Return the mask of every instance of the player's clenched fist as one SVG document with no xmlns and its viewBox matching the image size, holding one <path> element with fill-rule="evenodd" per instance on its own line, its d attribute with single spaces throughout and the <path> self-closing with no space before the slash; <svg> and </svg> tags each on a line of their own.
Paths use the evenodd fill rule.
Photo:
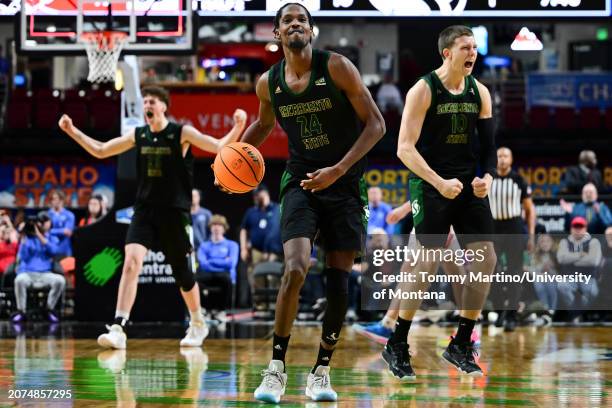
<svg viewBox="0 0 612 408">
<path fill-rule="evenodd" d="M 453 199 L 457 197 L 461 192 L 463 188 L 463 185 L 458 179 L 455 178 L 447 180 L 445 179 L 439 184 L 438 190 L 442 196 L 449 199 Z"/>
<path fill-rule="evenodd" d="M 63 114 L 58 123 L 60 128 L 64 131 L 67 132 L 71 129 L 72 129 L 73 125 L 72 119 L 67 115 Z"/>
</svg>

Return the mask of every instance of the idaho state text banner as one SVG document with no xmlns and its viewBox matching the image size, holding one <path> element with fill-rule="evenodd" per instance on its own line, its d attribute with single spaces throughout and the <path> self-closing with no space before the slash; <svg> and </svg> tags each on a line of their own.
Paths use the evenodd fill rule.
<svg viewBox="0 0 612 408">
<path fill-rule="evenodd" d="M 30 208 L 45 207 L 49 205 L 49 194 L 52 190 L 61 189 L 67 196 L 66 206 L 72 208 L 85 208 L 90 197 L 93 192 L 102 193 L 108 198 L 111 206 L 114 200 L 116 165 L 112 162 L 97 162 L 93 163 L 77 159 L 73 160 L 57 160 L 42 159 L 38 160 L 18 161 L 0 164 L 0 207 L 14 208 L 19 207 L 26 207 Z"/>
<path fill-rule="evenodd" d="M 259 103 L 256 94 L 222 94 L 194 93 L 189 94 L 179 93 L 171 93 L 171 114 L 176 122 L 192 125 L 203 133 L 219 138 L 223 136 L 230 131 L 233 125 L 233 112 L 238 108 L 245 110 L 248 115 L 247 127 L 258 117 Z M 263 145 L 258 148 L 265 158 L 288 159 L 288 141 L 286 135 L 278 123 Z M 210 157 L 213 155 L 194 148 L 194 156 L 199 157 Z"/>
</svg>

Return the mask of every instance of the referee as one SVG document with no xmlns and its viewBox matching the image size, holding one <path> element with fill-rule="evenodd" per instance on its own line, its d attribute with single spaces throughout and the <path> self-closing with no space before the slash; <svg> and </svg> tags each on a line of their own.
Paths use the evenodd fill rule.
<svg viewBox="0 0 612 408">
<path fill-rule="evenodd" d="M 534 236 L 536 220 L 535 208 L 531 196 L 531 189 L 520 175 L 512 169 L 513 156 L 511 150 L 506 147 L 502 147 L 497 150 L 497 170 L 492 183 L 489 198 L 492 215 L 494 220 L 495 244 L 500 261 L 505 257 L 506 274 L 520 274 L 523 268 L 523 252 L 525 243 L 524 236 L 525 230 L 522 217 L 523 209 L 530 239 Z M 505 331 L 514 331 L 517 324 L 517 309 L 520 296 L 520 288 L 515 284 L 509 284 L 505 293 L 500 290 L 495 290 L 492 299 L 496 305 L 504 309 L 499 315 L 496 326 L 504 326 Z"/>
</svg>

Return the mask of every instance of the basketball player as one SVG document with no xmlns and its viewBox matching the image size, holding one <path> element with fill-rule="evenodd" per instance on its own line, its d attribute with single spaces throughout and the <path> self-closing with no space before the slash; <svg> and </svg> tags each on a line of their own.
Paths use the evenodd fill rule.
<svg viewBox="0 0 612 408">
<path fill-rule="evenodd" d="M 193 145 L 205 151 L 215 153 L 228 143 L 236 141 L 246 125 L 246 113 L 238 108 L 233 114 L 235 125 L 225 137 L 218 139 L 201 133 L 193 127 L 168 121 L 166 115 L 169 105 L 169 95 L 165 89 L 153 86 L 142 89 L 146 125 L 129 131 L 122 136 L 102 143 L 86 135 L 73 124 L 69 116 L 63 115 L 59 122 L 60 128 L 93 156 L 100 159 L 123 153 L 133 147 L 137 148 L 137 187 L 134 216 L 127 232 L 123 270 L 120 282 L 114 323 L 108 327 L 108 332 L 98 336 L 99 346 L 123 350 L 126 346 L 125 327 L 135 300 L 139 275 L 147 252 L 155 243 L 159 243 L 172 268 L 172 272 L 191 317 L 187 335 L 180 342 L 181 346 L 200 346 L 209 332 L 200 309 L 200 294 L 188 261 L 188 255 L 192 249 L 187 229 L 191 224 L 190 210 L 192 189 L 193 157 L 189 148 Z"/>
<path fill-rule="evenodd" d="M 289 138 L 289 160 L 281 181 L 281 231 L 285 261 L 285 269 L 277 299 L 272 354 L 268 369 L 264 371 L 262 384 L 255 390 L 255 399 L 278 404 L 286 386 L 285 359 L 292 325 L 297 313 L 299 294 L 307 273 L 313 240 L 318 231 L 326 254 L 327 306 L 317 360 L 307 379 L 306 395 L 315 401 L 336 400 L 338 394 L 331 388 L 329 362 L 338 340 L 348 305 L 348 276 L 357 253 L 361 250 L 365 235 L 367 196 L 362 175 L 366 165 L 364 156 L 385 133 L 384 120 L 352 63 L 341 55 L 312 48 L 313 20 L 308 10 L 301 4 L 287 3 L 277 11 L 274 21 L 274 35 L 283 47 L 285 58 L 262 75 L 255 88 L 260 101 L 259 117 L 245 132 L 242 141 L 257 146 L 269 135 L 277 119 Z M 363 122 L 362 131 L 358 122 Z"/>
<path fill-rule="evenodd" d="M 444 61 L 439 68 L 423 77 L 409 90 L 403 115 L 398 144 L 398 156 L 412 172 L 409 182 L 412 209 L 417 238 L 425 248 L 442 248 L 451 225 L 458 235 L 460 244 L 482 256 L 482 262 L 472 264 L 472 270 L 490 274 L 497 263 L 490 236 L 493 231 L 493 221 L 487 197 L 496 168 L 496 157 L 491 98 L 487 88 L 474 79 L 471 74 L 477 55 L 477 49 L 472 30 L 463 26 L 451 26 L 441 32 L 438 39 L 438 50 Z M 484 282 L 472 282 L 463 286 L 460 304 L 461 310 L 458 330 L 442 356 L 461 372 L 474 376 L 483 375 L 474 358 L 474 345 L 470 338 L 476 322 L 488 294 L 489 284 Z M 414 379 L 415 375 L 410 363 L 407 338 L 412 320 L 421 303 L 419 299 L 402 300 L 395 329 L 383 351 L 383 356 L 394 376 L 405 379 Z M 416 270 L 433 273 L 438 259 L 420 260 Z M 424 281 L 411 285 L 411 291 L 426 290 L 429 285 Z M 484 176 L 477 176 L 479 166 Z M 479 150 L 475 148 L 477 134 Z"/>
</svg>

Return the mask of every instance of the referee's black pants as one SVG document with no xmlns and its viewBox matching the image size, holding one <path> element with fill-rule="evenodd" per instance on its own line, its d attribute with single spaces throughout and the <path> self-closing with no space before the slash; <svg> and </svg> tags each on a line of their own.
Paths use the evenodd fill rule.
<svg viewBox="0 0 612 408">
<path fill-rule="evenodd" d="M 499 261 L 503 256 L 506 260 L 504 273 L 514 275 L 523 273 L 523 253 L 525 249 L 527 240 L 524 228 L 522 217 L 516 217 L 508 220 L 494 220 L 495 248 L 498 259 L 498 265 L 502 265 Z M 520 283 L 496 283 L 492 289 L 492 295 L 491 299 L 495 308 L 498 309 L 517 310 L 522 289 Z"/>
</svg>

